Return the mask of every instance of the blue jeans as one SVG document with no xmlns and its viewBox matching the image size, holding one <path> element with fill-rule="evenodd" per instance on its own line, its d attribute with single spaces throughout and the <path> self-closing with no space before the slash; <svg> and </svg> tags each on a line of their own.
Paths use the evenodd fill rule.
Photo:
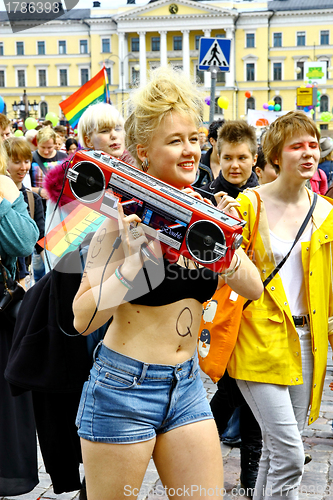
<svg viewBox="0 0 333 500">
<path fill-rule="evenodd" d="M 200 376 L 196 354 L 190 359 L 176 366 L 148 364 L 113 351 L 101 343 L 97 347 L 94 354 L 95 361 L 90 373 L 89 379 L 84 385 L 76 421 L 79 436 L 87 440 L 108 443 L 133 443 L 150 440 L 160 433 L 164 433 L 176 428 L 190 423 L 213 418 Z"/>
<path fill-rule="evenodd" d="M 37 253 L 35 249 L 32 255 L 32 267 L 33 271 L 34 281 L 37 282 L 45 275 L 45 270 L 44 263 L 42 257 L 38 254 Z"/>
</svg>

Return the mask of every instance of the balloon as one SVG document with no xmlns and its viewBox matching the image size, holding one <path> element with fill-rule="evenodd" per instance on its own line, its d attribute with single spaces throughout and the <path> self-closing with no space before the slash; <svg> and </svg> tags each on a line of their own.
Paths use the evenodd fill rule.
<svg viewBox="0 0 333 500">
<path fill-rule="evenodd" d="M 270 100 L 269 102 L 268 100 L 268 105 L 274 106 L 275 105 L 275 101 L 274 100 Z"/>
<path fill-rule="evenodd" d="M 0 95 L 0 113 L 2 113 L 4 109 L 5 104 L 3 99 Z"/>
<path fill-rule="evenodd" d="M 308 112 L 310 110 L 309 107 L 304 107 L 304 112 Z"/>
<path fill-rule="evenodd" d="M 321 94 L 320 90 L 317 90 L 317 96 L 319 97 Z"/>
<path fill-rule="evenodd" d="M 56 126 L 59 122 L 59 117 L 55 114 L 57 113 L 52 112 L 48 112 L 45 117 L 45 120 L 47 120 L 51 121 L 53 126 Z"/>
<path fill-rule="evenodd" d="M 268 109 L 268 105 L 266 102 L 264 105 L 263 103 L 263 108 L 267 110 Z"/>
<path fill-rule="evenodd" d="M 321 115 L 321 121 L 328 122 L 330 122 L 332 118 L 332 114 L 329 112 L 322 112 Z"/>
<path fill-rule="evenodd" d="M 310 112 L 312 116 L 314 113 L 314 109 L 311 109 Z"/>
<path fill-rule="evenodd" d="M 74 133 L 77 135 L 78 134 L 78 130 L 76 129 L 74 129 Z"/>
<path fill-rule="evenodd" d="M 205 102 L 209 107 L 210 105 L 210 96 L 206 96 L 204 100 L 205 100 Z"/>
<path fill-rule="evenodd" d="M 245 97 L 248 98 L 250 98 L 252 94 L 250 91 L 246 91 L 245 93 Z"/>
<path fill-rule="evenodd" d="M 27 130 L 35 129 L 38 124 L 37 120 L 36 119 L 32 117 L 28 117 L 25 121 L 24 125 Z"/>
<path fill-rule="evenodd" d="M 14 136 L 19 137 L 23 136 L 24 135 L 22 130 L 18 129 L 14 132 Z"/>
<path fill-rule="evenodd" d="M 274 110 L 274 106 L 273 105 L 269 105 L 268 108 L 269 111 L 273 111 Z"/>
<path fill-rule="evenodd" d="M 220 96 L 217 101 L 218 106 L 223 109 L 227 109 L 229 105 L 229 99 L 228 99 L 225 97 Z"/>
<path fill-rule="evenodd" d="M 276 111 L 280 111 L 281 109 L 281 108 L 280 104 L 275 104 L 274 107 L 275 112 Z"/>
</svg>

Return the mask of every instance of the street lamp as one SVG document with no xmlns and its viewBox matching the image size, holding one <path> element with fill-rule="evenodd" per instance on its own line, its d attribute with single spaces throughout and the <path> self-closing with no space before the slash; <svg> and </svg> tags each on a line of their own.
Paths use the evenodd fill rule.
<svg viewBox="0 0 333 500">
<path fill-rule="evenodd" d="M 22 98 L 21 99 L 17 104 L 16 100 L 12 105 L 15 115 L 16 119 L 19 111 L 20 116 L 23 120 L 23 121 L 32 114 L 34 114 L 37 118 L 38 108 L 39 110 L 39 105 L 36 101 L 35 99 L 33 103 L 30 103 L 30 102 L 27 97 L 26 90 L 24 89 Z"/>
</svg>

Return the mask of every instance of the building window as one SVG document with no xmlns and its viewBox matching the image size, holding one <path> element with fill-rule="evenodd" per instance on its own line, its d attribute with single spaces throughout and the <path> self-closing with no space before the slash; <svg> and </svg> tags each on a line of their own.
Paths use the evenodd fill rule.
<svg viewBox="0 0 333 500">
<path fill-rule="evenodd" d="M 160 37 L 152 37 L 151 40 L 151 50 L 154 51 L 160 51 Z"/>
<path fill-rule="evenodd" d="M 305 46 L 306 44 L 305 35 L 305 31 L 300 31 L 302 32 L 297 32 L 297 46 Z"/>
<path fill-rule="evenodd" d="M 87 54 L 88 52 L 88 40 L 80 40 L 80 54 Z"/>
<path fill-rule="evenodd" d="M 329 111 L 329 100 L 327 95 L 322 95 L 320 101 L 320 112 L 325 112 Z"/>
<path fill-rule="evenodd" d="M 59 73 L 60 86 L 68 86 L 68 76 L 67 69 L 61 69 L 60 68 Z"/>
<path fill-rule="evenodd" d="M 45 42 L 43 41 L 38 41 L 37 44 L 37 49 L 38 55 L 45 55 Z"/>
<path fill-rule="evenodd" d="M 4 47 L 3 42 L 0 42 L 0 56 L 3 56 L 4 54 Z"/>
<path fill-rule="evenodd" d="M 282 47 L 282 33 L 280 32 L 275 32 L 277 33 L 273 33 L 273 46 L 276 47 Z"/>
<path fill-rule="evenodd" d="M 246 36 L 246 47 L 249 48 L 254 48 L 255 46 L 255 34 L 253 33 L 247 33 Z"/>
<path fill-rule="evenodd" d="M 66 41 L 62 40 L 61 40 L 59 41 L 58 42 L 58 50 L 59 54 L 65 54 L 67 53 L 66 48 Z"/>
<path fill-rule="evenodd" d="M 131 40 L 131 51 L 134 52 L 139 52 L 139 38 L 137 37 L 132 37 Z"/>
<path fill-rule="evenodd" d="M 280 62 L 274 62 L 273 65 L 273 80 L 276 81 L 281 81 L 282 79 L 282 63 Z"/>
<path fill-rule="evenodd" d="M 140 71 L 134 67 L 132 67 L 131 70 L 131 84 L 135 86 L 139 84 L 140 80 Z"/>
<path fill-rule="evenodd" d="M 248 99 L 247 97 L 246 106 L 246 111 L 248 112 L 249 109 L 254 110 L 255 110 L 255 99 L 253 97 L 249 97 Z"/>
<path fill-rule="evenodd" d="M 215 114 L 222 115 L 223 115 L 223 109 L 218 105 L 218 101 L 217 103 L 219 97 L 216 97 L 215 100 Z"/>
<path fill-rule="evenodd" d="M 255 64 L 253 63 L 247 63 L 246 66 L 246 81 L 254 81 L 255 79 Z"/>
<path fill-rule="evenodd" d="M 320 31 L 320 45 L 329 45 L 329 30 L 322 30 L 324 31 Z"/>
<path fill-rule="evenodd" d="M 199 50 L 200 40 L 201 36 L 200 35 L 196 35 L 195 38 L 195 50 Z"/>
<path fill-rule="evenodd" d="M 23 41 L 19 41 L 17 42 L 16 43 L 16 54 L 19 55 L 24 55 L 24 43 Z"/>
<path fill-rule="evenodd" d="M 174 36 L 173 39 L 173 50 L 176 51 L 181 51 L 182 49 L 182 36 Z"/>
<path fill-rule="evenodd" d="M 40 105 L 40 118 L 44 119 L 48 112 L 48 106 L 46 102 L 41 102 Z"/>
<path fill-rule="evenodd" d="M 39 69 L 38 72 L 39 87 L 45 87 L 47 86 L 46 79 L 46 70 L 44 69 Z"/>
<path fill-rule="evenodd" d="M 296 70 L 297 80 L 303 80 L 304 78 L 304 61 L 301 61 L 296 63 Z"/>
<path fill-rule="evenodd" d="M 18 87 L 24 87 L 26 86 L 25 71 L 26 70 L 17 70 L 17 75 Z"/>
<path fill-rule="evenodd" d="M 321 129 L 319 130 L 328 130 L 328 125 L 327 123 L 325 124 L 320 124 L 319 128 Z"/>
<path fill-rule="evenodd" d="M 204 74 L 205 72 L 198 69 L 198 65 L 197 64 L 195 68 L 196 72 L 196 83 L 200 85 L 200 84 L 204 84 Z"/>
<path fill-rule="evenodd" d="M 216 82 L 218 84 L 225 84 L 225 72 L 220 71 L 217 73 L 217 77 Z"/>
<path fill-rule="evenodd" d="M 110 67 L 106 67 L 106 71 L 108 80 L 108 84 L 111 84 L 111 69 Z"/>
<path fill-rule="evenodd" d="M 280 110 L 282 110 L 282 98 L 279 96 L 275 96 L 273 99 L 276 105 L 277 103 L 280 107 Z"/>
<path fill-rule="evenodd" d="M 103 38 L 102 41 L 102 53 L 110 53 L 111 51 L 110 43 L 110 39 L 108 38 Z"/>
<path fill-rule="evenodd" d="M 5 87 L 5 72 L 4 70 L 0 70 L 0 87 Z"/>
<path fill-rule="evenodd" d="M 86 68 L 81 68 L 80 72 L 81 74 L 81 86 L 88 82 L 89 78 L 88 69 Z"/>
</svg>

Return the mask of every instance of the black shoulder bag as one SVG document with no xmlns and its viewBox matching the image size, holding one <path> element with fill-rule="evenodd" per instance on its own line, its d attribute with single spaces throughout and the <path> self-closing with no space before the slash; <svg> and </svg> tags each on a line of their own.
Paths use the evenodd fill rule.
<svg viewBox="0 0 333 500">
<path fill-rule="evenodd" d="M 15 280 L 10 277 L 5 267 L 2 262 L 0 256 L 0 270 L 3 278 L 4 290 L 2 297 L 0 299 L 0 313 L 6 314 L 12 321 L 16 320 L 21 303 L 25 294 L 25 290 L 22 285 Z"/>
</svg>

